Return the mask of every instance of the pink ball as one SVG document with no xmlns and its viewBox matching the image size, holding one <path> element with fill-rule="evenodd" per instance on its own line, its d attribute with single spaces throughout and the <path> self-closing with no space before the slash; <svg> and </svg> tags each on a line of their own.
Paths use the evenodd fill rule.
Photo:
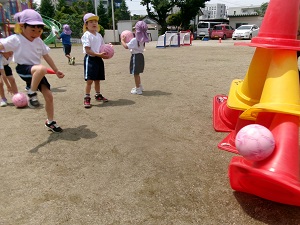
<svg viewBox="0 0 300 225">
<path fill-rule="evenodd" d="M 28 104 L 28 99 L 26 94 L 22 93 L 17 93 L 13 95 L 12 100 L 13 104 L 18 108 L 22 108 L 27 106 Z"/>
<path fill-rule="evenodd" d="M 125 41 L 126 43 L 130 42 L 131 39 L 135 37 L 134 36 L 132 32 L 128 30 L 124 30 L 121 34 L 121 38 L 122 40 L 125 35 Z"/>
<path fill-rule="evenodd" d="M 237 149 L 240 155 L 241 155 L 248 160 L 255 161 L 260 161 L 265 159 L 271 155 L 275 147 L 275 141 L 273 136 L 270 130 L 263 126 L 258 124 L 252 124 L 244 127 L 238 132 L 236 136 L 235 143 Z"/>
<path fill-rule="evenodd" d="M 109 56 L 109 59 L 113 57 L 114 53 L 114 50 L 113 45 L 109 44 L 103 44 L 105 45 L 101 45 L 100 50 L 100 52 L 104 52 L 108 54 L 107 55 Z"/>
</svg>

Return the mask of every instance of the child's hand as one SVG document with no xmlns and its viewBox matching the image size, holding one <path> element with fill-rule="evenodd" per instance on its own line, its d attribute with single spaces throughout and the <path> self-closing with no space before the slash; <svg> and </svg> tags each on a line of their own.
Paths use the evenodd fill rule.
<svg viewBox="0 0 300 225">
<path fill-rule="evenodd" d="M 65 76 L 62 72 L 58 70 L 56 73 L 57 77 L 61 79 L 62 78 Z"/>
<path fill-rule="evenodd" d="M 11 51 L 9 52 L 2 52 L 2 54 L 6 59 L 10 58 L 13 54 L 13 52 Z"/>
<path fill-rule="evenodd" d="M 104 59 L 108 59 L 109 57 L 107 53 L 105 52 L 101 52 L 103 53 L 99 53 L 99 56 Z"/>
</svg>

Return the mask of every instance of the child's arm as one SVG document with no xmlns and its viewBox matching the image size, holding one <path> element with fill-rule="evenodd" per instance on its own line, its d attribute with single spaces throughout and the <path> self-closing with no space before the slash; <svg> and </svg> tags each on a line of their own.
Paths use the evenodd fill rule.
<svg viewBox="0 0 300 225">
<path fill-rule="evenodd" d="M 1 77 L 7 88 L 8 93 L 12 93 L 12 89 L 10 84 L 6 76 L 5 70 L 4 69 L 0 69 Z"/>
<path fill-rule="evenodd" d="M 63 78 L 64 76 L 64 74 L 60 71 L 59 71 L 54 62 L 50 56 L 49 54 L 45 54 L 47 55 L 43 55 L 43 57 L 48 64 L 55 72 L 58 78 Z"/>
<path fill-rule="evenodd" d="M 128 47 L 126 43 L 125 42 L 126 36 L 123 36 L 121 40 L 121 42 L 122 46 L 126 49 L 128 49 Z"/>
<path fill-rule="evenodd" d="M 85 47 L 85 50 L 88 55 L 93 56 L 100 57 L 104 59 L 108 59 L 109 58 L 107 54 L 104 52 L 100 53 L 96 53 L 93 51 L 92 51 L 90 47 Z"/>
</svg>

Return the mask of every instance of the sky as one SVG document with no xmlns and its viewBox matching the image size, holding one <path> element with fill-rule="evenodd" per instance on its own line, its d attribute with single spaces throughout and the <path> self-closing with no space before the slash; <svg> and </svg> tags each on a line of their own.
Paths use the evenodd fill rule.
<svg viewBox="0 0 300 225">
<path fill-rule="evenodd" d="M 263 3 L 271 1 L 269 0 L 209 0 L 211 1 L 205 3 L 209 4 L 213 4 L 218 3 L 224 4 L 228 7 L 250 6 L 253 5 L 260 5 Z M 126 3 L 128 7 L 131 12 L 131 14 L 135 14 L 140 15 L 138 14 L 146 15 L 146 7 L 140 5 L 140 0 L 126 0 Z"/>
<path fill-rule="evenodd" d="M 219 3 L 224 4 L 228 7 L 251 6 L 249 5 L 260 5 L 263 3 L 271 1 L 269 0 L 210 0 L 210 1 L 206 3 L 211 4 Z M 128 7 L 128 8 L 132 15 L 134 14 L 141 15 L 146 15 L 146 7 L 140 5 L 140 0 L 126 0 L 126 4 Z M 40 3 L 40 0 L 34 0 L 34 2 Z"/>
</svg>

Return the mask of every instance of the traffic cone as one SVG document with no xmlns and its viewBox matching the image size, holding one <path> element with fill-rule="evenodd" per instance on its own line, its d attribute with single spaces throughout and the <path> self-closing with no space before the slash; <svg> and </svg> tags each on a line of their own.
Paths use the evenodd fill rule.
<svg viewBox="0 0 300 225">
<path fill-rule="evenodd" d="M 258 103 L 259 102 L 264 85 L 266 77 L 269 67 L 271 59 L 272 51 L 268 49 L 262 48 L 257 48 L 254 54 L 251 62 L 245 77 L 244 80 L 233 80 L 230 90 L 227 103 L 229 107 L 234 109 L 243 111 Z"/>
<path fill-rule="evenodd" d="M 273 50 L 273 52 L 269 70 L 267 76 L 263 89 L 259 103 L 246 110 L 241 114 L 240 118 L 245 119 L 255 119 L 259 112 L 272 112 L 289 114 L 293 115 L 300 116 L 300 100 L 299 95 L 300 91 L 299 86 L 299 78 L 296 51 L 292 50 L 283 50 Z"/>
<path fill-rule="evenodd" d="M 238 152 L 235 145 L 235 140 L 236 136 L 240 129 L 241 129 L 245 126 L 251 124 L 255 123 L 254 122 L 249 120 L 238 119 L 236 125 L 235 129 L 231 131 L 229 135 L 228 135 L 218 144 L 218 148 L 222 150 L 225 150 L 234 153 L 238 154 Z"/>
<path fill-rule="evenodd" d="M 216 95 L 213 100 L 213 126 L 216 131 L 221 132 L 230 132 L 235 129 L 235 128 L 238 118 L 241 113 L 241 111 L 230 109 L 227 105 L 227 96 L 223 95 Z"/>
<path fill-rule="evenodd" d="M 299 122 L 299 117 L 293 115 L 279 114 L 275 114 L 274 118 L 270 126 L 270 128 L 275 140 L 275 148 L 272 154 L 264 160 L 256 162 L 250 161 L 242 157 L 233 157 L 229 166 L 229 173 L 230 185 L 234 190 L 248 193 L 273 201 L 285 204 L 300 206 L 300 194 L 299 171 L 299 132 L 298 128 Z M 268 116 L 267 112 L 264 116 Z"/>
<path fill-rule="evenodd" d="M 235 43 L 235 45 L 245 45 L 254 47 L 258 47 L 280 49 L 287 49 L 300 50 L 300 41 L 297 40 L 298 22 L 298 16 L 299 12 L 300 0 L 292 0 L 287 2 L 280 0 L 270 0 L 261 26 L 257 37 L 253 37 L 250 43 Z M 284 29 L 277 29 L 281 27 L 284 27 Z"/>
</svg>

